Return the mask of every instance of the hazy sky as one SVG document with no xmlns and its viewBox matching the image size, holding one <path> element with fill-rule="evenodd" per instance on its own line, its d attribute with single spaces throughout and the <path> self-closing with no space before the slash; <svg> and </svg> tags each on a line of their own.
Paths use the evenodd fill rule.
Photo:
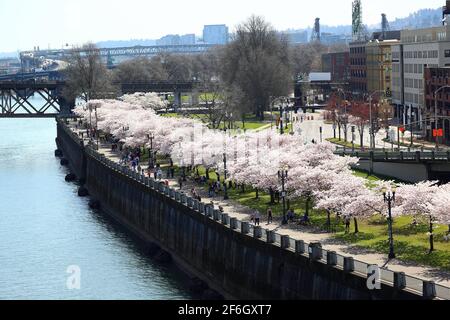
<svg viewBox="0 0 450 320">
<path fill-rule="evenodd" d="M 0 52 L 31 49 L 35 46 L 58 48 L 67 43 L 71 45 L 90 41 L 153 38 L 158 38 L 166 34 L 177 34 L 194 33 L 200 36 L 204 24 L 226 24 L 232 28 L 252 14 L 262 15 L 279 30 L 312 26 L 316 17 L 320 17 L 323 24 L 332 25 L 351 24 L 351 0 L 206 0 L 31 0 L 0 0 Z M 421 8 L 435 8 L 445 5 L 445 0 L 363 0 L 364 23 L 371 25 L 379 22 L 381 13 L 386 13 L 388 18 L 403 17 Z"/>
</svg>

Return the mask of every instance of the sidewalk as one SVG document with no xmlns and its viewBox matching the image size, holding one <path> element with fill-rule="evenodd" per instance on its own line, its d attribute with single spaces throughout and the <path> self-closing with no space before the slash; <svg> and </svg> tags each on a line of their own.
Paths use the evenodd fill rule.
<svg viewBox="0 0 450 320">
<path fill-rule="evenodd" d="M 263 229 L 273 230 L 281 234 L 289 236 L 294 239 L 302 240 L 308 243 L 315 242 L 320 242 L 325 250 L 334 251 L 339 254 L 346 256 L 351 256 L 356 260 L 385 267 L 392 271 L 399 272 L 425 280 L 429 280 L 446 286 L 450 286 L 450 272 L 424 266 L 411 262 L 402 261 L 395 259 L 388 262 L 387 256 L 334 239 L 332 234 L 327 233 L 315 230 L 314 228 L 301 226 L 292 224 L 287 226 L 281 226 L 281 221 L 275 219 L 273 224 L 269 225 L 264 223 L 264 216 L 261 225 Z M 222 206 L 228 215 L 242 221 L 250 222 L 252 210 L 231 200 L 223 200 L 223 197 L 210 198 L 205 190 L 191 181 L 184 183 L 182 190 L 188 195 L 191 195 L 190 189 L 196 188 L 197 193 L 201 196 L 202 202 L 208 204 L 212 202 L 216 208 Z M 120 158 L 119 153 L 111 151 L 111 145 L 102 143 L 98 151 L 111 160 L 119 162 Z M 167 180 L 172 188 L 180 189 L 178 183 L 175 179 L 162 179 Z M 80 130 L 75 129 L 73 121 L 69 126 L 76 132 L 80 132 Z M 89 140 L 85 139 L 85 145 Z M 148 168 L 143 166 L 144 169 Z"/>
</svg>

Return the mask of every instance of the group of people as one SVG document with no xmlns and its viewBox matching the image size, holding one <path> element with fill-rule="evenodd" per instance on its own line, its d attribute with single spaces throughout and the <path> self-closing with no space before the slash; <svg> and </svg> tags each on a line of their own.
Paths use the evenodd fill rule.
<svg viewBox="0 0 450 320">
<path fill-rule="evenodd" d="M 210 183 L 208 190 L 208 196 L 212 198 L 219 195 L 219 194 L 222 190 L 222 184 L 218 181 L 214 183 Z"/>
<path fill-rule="evenodd" d="M 201 197 L 195 188 L 192 188 L 191 191 L 192 197 L 200 202 L 202 201 L 202 198 Z"/>
<path fill-rule="evenodd" d="M 141 154 L 140 150 L 133 151 L 125 150 L 124 151 L 118 164 L 124 165 L 128 165 L 133 171 L 141 173 L 143 172 L 140 159 L 141 159 Z"/>
</svg>

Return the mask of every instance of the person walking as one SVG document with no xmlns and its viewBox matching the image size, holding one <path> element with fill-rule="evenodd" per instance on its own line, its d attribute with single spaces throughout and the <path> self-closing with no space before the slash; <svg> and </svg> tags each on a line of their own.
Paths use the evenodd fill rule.
<svg viewBox="0 0 450 320">
<path fill-rule="evenodd" d="M 182 190 L 183 184 L 183 180 L 181 176 L 180 176 L 178 180 L 178 182 L 180 190 Z"/>
<path fill-rule="evenodd" d="M 344 218 L 345 226 L 345 234 L 348 234 L 350 231 L 350 227 L 351 221 L 350 216 L 346 215 Z"/>
<path fill-rule="evenodd" d="M 260 224 L 261 216 L 260 212 L 256 210 L 255 213 L 255 226 L 259 226 Z"/>
<path fill-rule="evenodd" d="M 269 207 L 267 211 L 267 218 L 268 222 L 267 224 L 269 225 L 273 223 L 273 212 L 271 208 Z"/>
</svg>

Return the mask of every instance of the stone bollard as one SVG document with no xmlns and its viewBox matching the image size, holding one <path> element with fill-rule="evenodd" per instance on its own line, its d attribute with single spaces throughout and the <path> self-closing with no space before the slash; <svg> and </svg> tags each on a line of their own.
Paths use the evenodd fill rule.
<svg viewBox="0 0 450 320">
<path fill-rule="evenodd" d="M 406 288 L 406 274 L 403 272 L 394 272 L 394 278 L 393 283 L 394 289 L 398 289 L 401 290 L 405 288 Z"/>
<path fill-rule="evenodd" d="M 354 259 L 351 257 L 344 257 L 344 264 L 343 268 L 345 273 L 350 273 L 354 271 L 355 270 L 354 263 Z"/>
<path fill-rule="evenodd" d="M 221 219 L 221 212 L 218 210 L 212 210 L 214 209 L 210 207 L 209 212 L 212 213 L 213 219 L 216 221 L 220 221 Z M 210 214 L 209 216 L 211 216 Z"/>
<path fill-rule="evenodd" d="M 253 230 L 253 234 L 254 238 L 259 239 L 263 238 L 262 237 L 262 228 L 258 226 L 255 226 Z"/>
<path fill-rule="evenodd" d="M 305 252 L 305 244 L 303 240 L 296 240 L 295 243 L 295 250 L 296 254 L 304 254 Z"/>
<path fill-rule="evenodd" d="M 274 244 L 275 242 L 275 232 L 270 230 L 266 230 L 266 240 L 267 238 L 266 242 L 269 244 Z"/>
<path fill-rule="evenodd" d="M 235 218 L 230 218 L 230 227 L 232 230 L 236 230 L 237 228 L 237 219 Z"/>
<path fill-rule="evenodd" d="M 316 242 L 315 243 L 311 243 L 309 246 L 309 256 L 311 261 L 318 261 L 322 259 L 322 247 L 320 243 Z"/>
<path fill-rule="evenodd" d="M 423 281 L 423 298 L 426 299 L 433 299 L 436 297 L 436 293 L 435 282 L 431 281 Z"/>
<path fill-rule="evenodd" d="M 336 252 L 332 251 L 328 251 L 327 254 L 327 265 L 330 266 L 336 266 L 337 264 L 337 256 Z"/>
<path fill-rule="evenodd" d="M 249 233 L 250 229 L 249 223 L 247 222 L 241 222 L 241 233 L 245 235 Z"/>
<path fill-rule="evenodd" d="M 281 237 L 281 248 L 284 249 L 289 249 L 290 247 L 290 240 L 289 236 L 283 235 Z"/>
<path fill-rule="evenodd" d="M 228 214 L 222 214 L 221 221 L 223 225 L 228 225 L 228 222 L 229 218 Z"/>
</svg>

